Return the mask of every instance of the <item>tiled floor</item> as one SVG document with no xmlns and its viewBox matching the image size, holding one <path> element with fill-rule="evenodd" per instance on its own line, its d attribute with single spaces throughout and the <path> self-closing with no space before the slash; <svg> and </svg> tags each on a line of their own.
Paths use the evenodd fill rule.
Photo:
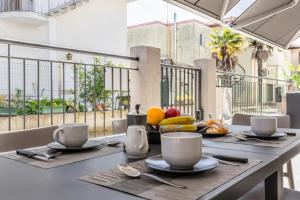
<svg viewBox="0 0 300 200">
<path fill-rule="evenodd" d="M 299 155 L 292 159 L 293 170 L 294 174 L 295 188 L 296 190 L 300 191 L 300 153 Z M 284 182 L 285 187 L 288 187 L 288 183 L 286 178 L 285 177 Z"/>
</svg>

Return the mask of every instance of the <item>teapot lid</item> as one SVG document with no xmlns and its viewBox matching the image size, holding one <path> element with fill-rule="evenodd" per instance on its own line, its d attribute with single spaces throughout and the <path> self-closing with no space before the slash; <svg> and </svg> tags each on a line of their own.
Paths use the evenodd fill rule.
<svg viewBox="0 0 300 200">
<path fill-rule="evenodd" d="M 135 110 L 132 111 L 127 114 L 129 115 L 147 115 L 142 111 L 140 111 L 140 108 L 141 104 L 136 104 L 135 106 Z"/>
</svg>

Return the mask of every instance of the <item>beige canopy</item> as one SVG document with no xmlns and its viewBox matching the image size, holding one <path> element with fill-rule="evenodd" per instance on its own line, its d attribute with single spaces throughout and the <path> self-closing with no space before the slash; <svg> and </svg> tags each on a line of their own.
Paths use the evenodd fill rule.
<svg viewBox="0 0 300 200">
<path fill-rule="evenodd" d="M 222 18 L 225 14 L 226 13 L 240 1 L 241 0 L 165 0 L 171 3 L 178 2 L 176 3 L 182 4 L 200 12 L 218 20 L 221 20 Z"/>
<path fill-rule="evenodd" d="M 288 48 L 293 41 L 300 35 L 300 5 L 299 0 L 257 0 L 237 18 L 232 22 L 232 27 L 248 34 L 284 48 Z M 240 0 L 171 0 L 175 2 L 182 4 L 209 16 L 221 21 L 222 17 Z"/>
</svg>

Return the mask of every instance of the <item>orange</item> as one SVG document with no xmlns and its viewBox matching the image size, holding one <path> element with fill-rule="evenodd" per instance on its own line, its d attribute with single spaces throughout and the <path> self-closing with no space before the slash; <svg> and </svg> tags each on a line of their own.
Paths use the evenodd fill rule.
<svg viewBox="0 0 300 200">
<path fill-rule="evenodd" d="M 165 118 L 165 114 L 164 110 L 159 107 L 150 107 L 147 111 L 147 123 L 153 125 L 157 125 Z"/>
</svg>

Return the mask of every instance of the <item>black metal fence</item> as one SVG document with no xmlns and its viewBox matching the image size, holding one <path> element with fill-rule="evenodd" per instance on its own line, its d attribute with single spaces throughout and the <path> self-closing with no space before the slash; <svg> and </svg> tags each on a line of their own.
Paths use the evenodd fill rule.
<svg viewBox="0 0 300 200">
<path fill-rule="evenodd" d="M 290 86 L 290 82 L 286 80 L 282 80 L 274 78 L 262 77 L 251 76 L 231 73 L 217 72 L 217 87 L 224 88 L 229 88 L 228 97 L 231 105 L 231 113 L 232 115 L 236 113 L 256 115 L 272 115 L 276 114 L 281 113 L 284 106 L 284 101 L 283 103 L 282 97 L 285 93 L 289 91 Z"/>
<path fill-rule="evenodd" d="M 201 103 L 201 70 L 196 68 L 188 67 L 177 66 L 175 65 L 161 64 L 161 107 L 175 107 L 179 109 L 183 113 L 187 113 L 191 115 L 195 115 L 196 110 L 200 109 Z"/>
<path fill-rule="evenodd" d="M 36 44 L 32 44 L 16 41 L 0 40 L 1 53 L 5 48 L 7 52 L 0 55 L 0 76 L 1 80 L 0 89 L 0 131 L 22 130 L 23 129 L 34 128 L 65 123 L 86 123 L 90 125 L 91 136 L 104 135 L 111 132 L 111 120 L 114 118 L 121 118 L 125 116 L 130 106 L 130 91 L 129 87 L 130 75 L 130 71 L 138 69 L 119 64 L 114 64 L 113 59 L 118 59 L 124 61 L 132 61 L 136 62 L 138 58 L 116 55 L 111 55 L 93 52 Z M 32 52 L 32 54 L 43 50 L 46 56 L 53 55 L 53 53 L 60 53 L 85 54 L 90 58 L 91 62 L 76 62 L 71 60 L 61 59 L 45 59 L 34 57 L 24 57 L 14 56 L 15 51 L 25 52 L 20 47 Z"/>
</svg>

